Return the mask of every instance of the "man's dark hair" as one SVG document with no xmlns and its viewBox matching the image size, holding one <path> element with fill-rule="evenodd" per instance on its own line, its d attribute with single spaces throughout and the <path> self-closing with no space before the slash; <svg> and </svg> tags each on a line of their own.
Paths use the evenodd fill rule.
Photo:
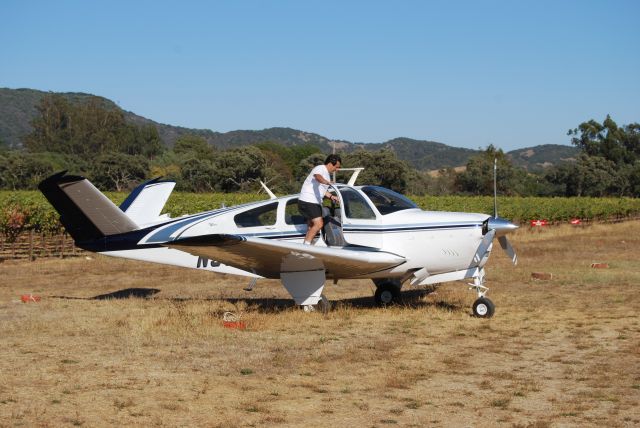
<svg viewBox="0 0 640 428">
<path fill-rule="evenodd" d="M 334 165 L 335 166 L 338 162 L 342 163 L 340 156 L 336 154 L 331 154 L 329 155 L 328 155 L 324 163 L 325 165 L 330 164 Z"/>
</svg>

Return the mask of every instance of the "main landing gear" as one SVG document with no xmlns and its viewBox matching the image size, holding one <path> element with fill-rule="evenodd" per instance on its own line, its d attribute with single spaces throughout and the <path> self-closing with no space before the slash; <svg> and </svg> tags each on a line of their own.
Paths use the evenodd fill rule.
<svg viewBox="0 0 640 428">
<path fill-rule="evenodd" d="M 484 284 L 485 274 L 484 269 L 480 269 L 477 276 L 474 276 L 474 283 L 469 283 L 470 289 L 474 289 L 478 295 L 478 299 L 473 304 L 472 308 L 474 316 L 481 318 L 491 318 L 495 312 L 495 306 L 493 302 L 485 296 L 488 289 Z"/>
<path fill-rule="evenodd" d="M 396 279 L 388 279 L 374 279 L 373 281 L 376 286 L 376 291 L 374 296 L 375 302 L 378 306 L 383 307 L 389 306 L 400 303 L 401 299 L 401 282 Z"/>
</svg>

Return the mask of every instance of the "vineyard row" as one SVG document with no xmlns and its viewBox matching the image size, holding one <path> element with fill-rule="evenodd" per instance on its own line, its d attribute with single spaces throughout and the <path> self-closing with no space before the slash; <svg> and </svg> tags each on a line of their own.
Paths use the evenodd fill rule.
<svg viewBox="0 0 640 428">
<path fill-rule="evenodd" d="M 619 219 L 640 216 L 640 198 L 586 198 L 500 197 L 497 202 L 500 216 L 522 223 L 532 220 L 543 219 L 552 222 L 565 222 L 575 218 L 585 221 Z M 34 191 L 19 191 L 15 192 L 1 191 L 0 196 L 0 232 L 9 243 L 30 230 L 46 235 L 58 235 L 64 230 L 59 222 L 57 214 L 41 193 Z M 174 192 L 168 201 L 164 211 L 172 216 L 187 214 L 264 199 L 265 195 L 255 194 L 198 194 Z M 457 211 L 487 213 L 493 213 L 493 198 L 488 196 L 419 196 L 411 198 L 423 209 L 437 211 Z M 106 193 L 115 204 L 119 204 L 128 196 L 124 193 Z"/>
</svg>

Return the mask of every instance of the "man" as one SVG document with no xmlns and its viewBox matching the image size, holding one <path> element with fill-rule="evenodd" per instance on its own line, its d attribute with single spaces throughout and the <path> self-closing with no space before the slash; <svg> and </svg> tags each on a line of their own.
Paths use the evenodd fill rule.
<svg viewBox="0 0 640 428">
<path fill-rule="evenodd" d="M 341 167 L 341 157 L 335 154 L 331 154 L 326 159 L 323 165 L 315 166 L 303 183 L 298 202 L 299 211 L 305 218 L 307 222 L 308 228 L 304 241 L 304 245 L 311 245 L 316 235 L 323 227 L 322 206 L 322 202 L 325 197 L 334 201 L 338 201 L 338 197 L 328 192 L 328 188 L 331 183 L 330 179 L 330 175 Z"/>
</svg>

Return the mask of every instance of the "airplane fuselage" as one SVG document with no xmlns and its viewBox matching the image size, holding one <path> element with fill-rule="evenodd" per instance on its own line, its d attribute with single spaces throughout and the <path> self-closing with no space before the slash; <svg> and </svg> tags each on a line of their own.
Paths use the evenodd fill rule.
<svg viewBox="0 0 640 428">
<path fill-rule="evenodd" d="M 479 297 L 474 306 L 474 315 L 490 317 L 493 313 L 493 305 L 485 296 L 484 271 L 495 237 L 515 263 L 517 258 L 505 235 L 517 227 L 505 219 L 485 214 L 422 210 L 413 202 L 397 192 L 377 186 L 330 185 L 333 200 L 339 202 L 323 208 L 324 227 L 312 246 L 302 243 L 308 229 L 307 220 L 299 214 L 297 194 L 278 198 L 271 194 L 271 199 L 174 218 L 160 214 L 174 183 L 153 180 L 137 187 L 119 208 L 83 177 L 61 173 L 53 175 L 40 183 L 39 188 L 61 215 L 60 220 L 80 248 L 106 255 L 256 278 L 279 278 L 297 304 L 309 307 L 319 303 L 326 279 L 371 278 L 376 286 L 376 303 L 385 304 L 397 295 L 403 283 L 408 280 L 415 286 L 472 278 Z"/>
<path fill-rule="evenodd" d="M 366 276 L 372 278 L 401 277 L 409 270 L 429 266 L 429 273 L 435 274 L 466 269 L 473 264 L 473 257 L 483 237 L 483 223 L 489 216 L 484 214 L 432 211 L 424 211 L 418 208 L 410 208 L 383 215 L 372 208 L 374 218 L 358 218 L 357 214 L 350 217 L 343 212 L 341 226 L 345 241 L 352 245 L 379 248 L 404 257 L 407 261 L 402 265 Z M 250 276 L 256 276 L 249 271 L 216 265 L 211 260 L 206 266 L 202 259 L 174 249 L 153 246 L 184 238 L 220 234 L 233 234 L 302 243 L 307 227 L 297 212 L 297 194 L 275 199 L 256 202 L 179 218 L 152 226 L 131 249 L 111 251 L 106 247 L 102 254 L 176 265 Z M 316 246 L 329 246 L 320 236 L 315 243 Z M 262 211 L 255 215 L 246 215 L 253 211 Z"/>
</svg>

